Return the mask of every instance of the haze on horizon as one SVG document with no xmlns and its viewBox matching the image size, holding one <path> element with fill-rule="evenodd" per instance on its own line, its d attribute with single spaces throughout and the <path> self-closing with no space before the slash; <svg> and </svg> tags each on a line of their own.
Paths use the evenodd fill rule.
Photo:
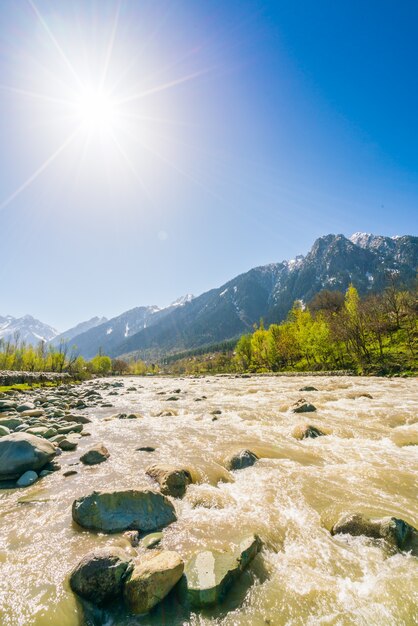
<svg viewBox="0 0 418 626">
<path fill-rule="evenodd" d="M 213 2 L 109 0 L 21 0 L 3 0 L 0 6 L 0 212 L 1 221 L 0 278 L 3 284 L 0 315 L 29 313 L 61 331 L 95 315 L 111 317 L 135 306 L 154 304 L 164 306 L 186 292 L 197 295 L 250 268 L 306 253 L 315 238 L 323 234 L 363 231 L 387 235 L 416 234 L 418 187 L 417 137 L 418 79 L 416 74 L 418 5 L 383 1 L 339 3 L 324 0 L 295 3 L 237 0 Z"/>
</svg>

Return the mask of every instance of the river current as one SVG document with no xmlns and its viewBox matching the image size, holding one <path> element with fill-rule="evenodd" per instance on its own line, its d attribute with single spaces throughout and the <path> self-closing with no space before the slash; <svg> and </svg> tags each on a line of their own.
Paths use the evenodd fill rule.
<svg viewBox="0 0 418 626">
<path fill-rule="evenodd" d="M 185 560 L 200 549 L 231 549 L 246 535 L 257 532 L 263 540 L 263 549 L 228 594 L 223 604 L 209 611 L 187 614 L 173 591 L 149 616 L 131 617 L 116 608 L 96 614 L 96 623 L 108 626 L 160 625 L 227 626 L 397 626 L 418 624 L 418 556 L 389 552 L 376 540 L 346 535 L 331 536 L 329 529 L 343 512 L 354 511 L 377 517 L 393 514 L 418 528 L 418 385 L 415 379 L 339 377 L 263 377 L 239 378 L 221 376 L 201 378 L 125 378 L 117 396 L 101 390 L 104 399 L 112 402 L 113 408 L 90 408 L 84 411 L 94 421 L 84 427 L 92 436 L 80 438 L 77 450 L 60 455 L 61 469 L 25 489 L 0 490 L 0 625 L 5 626 L 80 626 L 86 619 L 66 580 L 69 571 L 85 553 L 99 546 L 118 545 L 135 554 L 127 539 L 120 535 L 95 534 L 76 527 L 71 519 L 71 504 L 76 497 L 101 489 L 141 488 L 155 486 L 143 470 L 152 463 L 181 463 L 190 468 L 195 481 L 182 500 L 174 500 L 178 521 L 165 529 L 162 547 L 178 551 Z M 226 455 L 246 447 L 261 459 L 246 469 L 228 473 L 223 464 Z M 77 463 L 81 454 L 95 443 L 104 443 L 111 457 L 99 466 L 87 467 Z M 308 423 L 317 426 L 328 435 L 300 441 L 291 436 L 296 425 Z M 293 414 L 290 407 L 302 397 L 317 406 L 316 413 Z M 135 420 L 105 419 L 117 412 L 138 412 L 142 417 Z M 318 391 L 299 392 L 304 385 L 314 385 Z M 155 448 L 154 453 L 136 450 L 146 445 Z M 69 466 L 79 473 L 64 478 Z M 101 381 L 86 385 L 100 388 Z"/>
</svg>

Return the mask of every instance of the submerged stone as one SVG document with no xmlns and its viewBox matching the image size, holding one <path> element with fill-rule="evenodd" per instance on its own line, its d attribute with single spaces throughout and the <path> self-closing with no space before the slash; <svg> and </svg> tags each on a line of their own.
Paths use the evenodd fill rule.
<svg viewBox="0 0 418 626">
<path fill-rule="evenodd" d="M 418 530 L 403 520 L 390 516 L 377 519 L 371 519 L 359 513 L 347 513 L 341 517 L 331 530 L 331 535 L 340 534 L 349 534 L 355 536 L 364 536 L 377 539 L 383 539 L 392 547 L 402 550 L 407 550 L 411 548 L 413 543 L 418 545 Z"/>
<path fill-rule="evenodd" d="M 153 531 L 158 530 L 176 521 L 175 509 L 170 501 L 160 493 L 149 490 L 127 490 L 125 491 L 93 492 L 86 496 L 77 499 L 73 502 L 72 509 L 73 520 L 83 527 L 92 530 L 108 532 L 121 532 L 125 530 Z"/>
<path fill-rule="evenodd" d="M 304 399 L 301 399 L 295 403 L 292 408 L 293 413 L 301 413 L 314 412 L 317 410 L 315 406 Z"/>
<path fill-rule="evenodd" d="M 300 425 L 295 427 L 293 431 L 293 435 L 295 438 L 300 440 L 308 438 L 316 438 L 320 436 L 324 436 L 326 434 L 317 427 L 313 425 Z"/>
<path fill-rule="evenodd" d="M 226 468 L 230 470 L 234 470 L 243 469 L 251 466 L 255 464 L 259 457 L 253 452 L 251 450 L 245 449 L 231 455 L 226 461 Z"/>
<path fill-rule="evenodd" d="M 110 454 L 106 447 L 102 444 L 98 444 L 83 454 L 80 458 L 81 462 L 87 465 L 94 465 L 99 464 L 107 460 L 110 456 Z"/>
<path fill-rule="evenodd" d="M 158 482 L 160 486 L 161 493 L 179 498 L 183 497 L 186 491 L 187 486 L 192 483 L 192 476 L 189 470 L 186 468 L 176 466 L 160 464 L 156 464 L 146 468 L 146 474 Z"/>
</svg>

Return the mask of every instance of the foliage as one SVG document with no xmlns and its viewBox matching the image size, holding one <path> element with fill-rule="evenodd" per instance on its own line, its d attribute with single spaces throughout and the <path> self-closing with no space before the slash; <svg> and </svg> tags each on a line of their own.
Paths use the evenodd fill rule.
<svg viewBox="0 0 418 626">
<path fill-rule="evenodd" d="M 349 286 L 346 293 L 325 291 L 318 293 L 306 308 L 300 301 L 295 303 L 286 320 L 280 324 L 272 324 L 266 330 L 262 322 L 252 333 L 241 336 L 233 349 L 186 357 L 168 364 L 164 371 L 177 374 L 194 374 L 209 373 L 326 370 L 350 369 L 359 373 L 392 373 L 417 370 L 417 303 L 416 292 L 401 290 L 391 283 L 382 294 L 373 294 L 362 299 L 353 285 Z"/>
</svg>

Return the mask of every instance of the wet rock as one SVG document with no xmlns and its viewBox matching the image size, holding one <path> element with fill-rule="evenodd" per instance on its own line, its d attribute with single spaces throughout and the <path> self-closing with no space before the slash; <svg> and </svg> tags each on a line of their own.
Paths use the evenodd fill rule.
<svg viewBox="0 0 418 626">
<path fill-rule="evenodd" d="M 150 453 L 155 451 L 157 449 L 151 446 L 143 446 L 141 447 L 136 448 L 136 451 L 148 452 Z"/>
<path fill-rule="evenodd" d="M 111 456 L 107 449 L 103 444 L 98 444 L 89 450 L 80 457 L 81 462 L 87 465 L 94 465 L 99 464 L 107 460 Z"/>
<path fill-rule="evenodd" d="M 123 491 L 103 492 L 95 492 L 75 500 L 72 507 L 72 515 L 75 522 L 86 529 L 108 532 L 121 532 L 125 530 L 151 531 L 158 530 L 176 521 L 175 509 L 170 501 L 160 493 L 149 490 L 127 490 Z"/>
<path fill-rule="evenodd" d="M 127 538 L 130 543 L 133 547 L 137 547 L 139 545 L 140 537 L 140 533 L 137 531 L 127 531 L 122 535 Z"/>
<path fill-rule="evenodd" d="M 293 405 L 292 410 L 295 413 L 301 413 L 314 412 L 317 410 L 315 406 L 311 404 L 304 399 L 300 399 Z"/>
<path fill-rule="evenodd" d="M 184 574 L 186 581 L 187 597 L 192 607 L 202 608 L 216 604 L 222 601 L 225 595 L 235 581 L 260 550 L 263 544 L 257 535 L 251 535 L 243 540 L 234 552 L 204 551 L 197 553 L 186 565 Z"/>
<path fill-rule="evenodd" d="M 255 464 L 259 457 L 255 453 L 247 449 L 245 449 L 231 455 L 225 462 L 225 467 L 230 470 L 234 470 L 243 469 L 251 466 Z"/>
<path fill-rule="evenodd" d="M 298 390 L 301 392 L 307 392 L 318 391 L 318 389 L 312 386 L 305 386 L 301 388 Z"/>
<path fill-rule="evenodd" d="M 52 461 L 52 462 L 47 463 L 44 468 L 46 470 L 49 472 L 53 472 L 58 471 L 61 469 L 61 465 L 57 462 L 56 461 Z"/>
<path fill-rule="evenodd" d="M 193 482 L 191 473 L 187 468 L 171 465 L 156 464 L 149 466 L 146 470 L 146 474 L 158 482 L 160 489 L 163 494 L 178 498 L 183 497 L 186 491 L 187 486 Z"/>
<path fill-rule="evenodd" d="M 72 441 L 68 439 L 64 439 L 58 443 L 59 447 L 59 448 L 64 451 L 70 451 L 75 450 L 78 444 L 74 441 Z"/>
<path fill-rule="evenodd" d="M 69 580 L 71 589 L 78 595 L 87 600 L 99 605 L 116 598 L 121 595 L 125 580 L 132 568 L 132 564 L 131 560 L 122 549 L 114 548 L 106 548 L 86 554 L 70 574 Z"/>
<path fill-rule="evenodd" d="M 64 478 L 65 477 L 68 477 L 74 475 L 76 475 L 78 472 L 75 470 L 68 470 L 63 473 Z"/>
<path fill-rule="evenodd" d="M 317 427 L 313 425 L 304 424 L 306 425 L 300 425 L 296 426 L 292 433 L 295 438 L 301 440 L 308 438 L 315 438 L 320 436 L 324 436 L 326 434 Z"/>
<path fill-rule="evenodd" d="M 164 598 L 178 582 L 182 576 L 184 569 L 184 564 L 178 553 L 171 551 L 160 551 L 162 552 L 152 553 L 145 557 L 141 557 L 139 563 L 135 566 L 126 583 L 124 589 L 124 599 L 129 611 L 135 614 L 143 614 L 148 612 Z"/>
<path fill-rule="evenodd" d="M 27 487 L 31 485 L 37 481 L 38 479 L 38 475 L 35 471 L 29 470 L 22 474 L 16 483 L 17 487 Z"/>
<path fill-rule="evenodd" d="M 142 541 L 141 543 L 142 547 L 146 548 L 147 549 L 151 549 L 159 545 L 163 537 L 163 533 L 161 532 L 157 532 L 155 533 L 151 533 L 145 536 Z"/>
<path fill-rule="evenodd" d="M 392 548 L 396 548 L 400 550 L 408 550 L 412 543 L 418 543 L 418 530 L 403 520 L 393 517 L 385 517 L 378 519 L 371 519 L 359 513 L 347 513 L 341 517 L 331 530 L 331 535 L 340 534 L 349 534 L 355 536 L 359 536 L 363 535 L 367 537 L 385 540 Z"/>
<path fill-rule="evenodd" d="M 19 478 L 25 471 L 30 470 L 38 471 L 54 458 L 56 453 L 55 447 L 48 441 L 39 437 L 26 433 L 13 433 L 0 438 L 0 480 L 15 479 Z"/>
</svg>

